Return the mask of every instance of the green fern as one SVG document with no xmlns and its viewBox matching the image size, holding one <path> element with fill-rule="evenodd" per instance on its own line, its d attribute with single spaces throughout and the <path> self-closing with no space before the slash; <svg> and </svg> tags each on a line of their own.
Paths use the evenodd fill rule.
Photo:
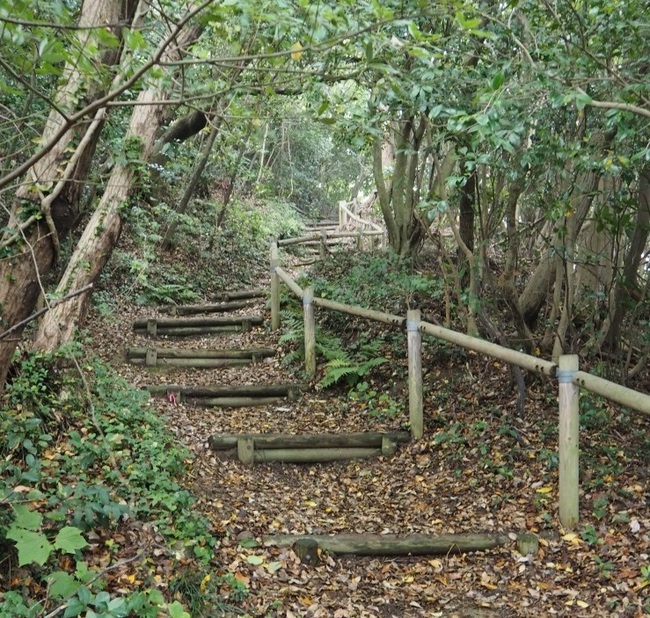
<svg viewBox="0 0 650 618">
<path fill-rule="evenodd" d="M 332 360 L 325 365 L 325 374 L 318 384 L 319 388 L 325 389 L 337 383 L 344 377 L 348 378 L 356 374 L 356 367 L 343 359 L 338 360 Z"/>
<path fill-rule="evenodd" d="M 350 387 L 354 386 L 375 367 L 388 361 L 384 357 L 378 355 L 381 345 L 380 341 L 363 342 L 354 353 L 349 352 L 341 338 L 317 327 L 316 332 L 316 351 L 318 356 L 324 358 L 327 362 L 324 367 L 324 375 L 318 383 L 318 388 L 325 389 L 330 387 L 344 379 Z M 283 364 L 291 364 L 304 361 L 304 325 L 302 315 L 296 311 L 286 310 L 281 312 L 284 332 L 279 339 L 280 345 L 287 345 L 293 348 L 283 358 Z"/>
<path fill-rule="evenodd" d="M 339 382 L 344 378 L 351 388 L 375 367 L 388 361 L 382 357 L 375 357 L 361 361 L 358 357 L 352 360 L 347 354 L 345 358 L 334 359 L 328 362 L 325 366 L 325 372 L 323 378 L 319 381 L 318 386 L 323 389 L 327 388 Z"/>
</svg>

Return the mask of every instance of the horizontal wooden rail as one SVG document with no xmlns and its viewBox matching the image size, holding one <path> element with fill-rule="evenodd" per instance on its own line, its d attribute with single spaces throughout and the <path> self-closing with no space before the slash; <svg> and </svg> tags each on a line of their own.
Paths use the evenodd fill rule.
<svg viewBox="0 0 650 618">
<path fill-rule="evenodd" d="M 594 393 L 619 404 L 633 409 L 647 415 L 650 415 L 650 395 L 644 394 L 624 386 L 582 371 L 577 371 L 573 376 L 573 383 Z"/>
<path fill-rule="evenodd" d="M 275 269 L 275 273 L 298 297 L 302 299 L 304 295 L 304 291 L 295 281 L 285 270 L 278 266 Z"/>
<path fill-rule="evenodd" d="M 324 308 L 349 314 L 358 316 L 389 324 L 398 325 L 403 325 L 406 321 L 404 317 L 399 316 L 378 311 L 345 304 L 318 297 L 314 297 L 312 301 L 314 305 Z"/>
<path fill-rule="evenodd" d="M 557 365 L 553 362 L 542 359 L 481 339 L 425 322 L 420 322 L 419 327 L 421 331 L 464 348 L 485 354 L 511 364 L 533 371 L 554 377 L 556 372 Z"/>
<path fill-rule="evenodd" d="M 278 240 L 277 243 L 279 247 L 283 247 L 310 242 L 320 242 L 324 239 L 328 240 L 332 240 L 350 238 L 357 238 L 360 236 L 376 236 L 383 235 L 384 232 L 380 230 L 370 230 L 361 232 L 357 231 L 345 232 L 327 232 L 315 233 L 303 236 Z"/>
<path fill-rule="evenodd" d="M 366 225 L 370 226 L 377 232 L 383 234 L 384 230 L 378 225 L 372 221 L 366 220 L 360 217 L 354 213 L 348 208 L 343 204 L 339 205 L 340 210 L 344 212 L 346 216 L 352 219 L 358 223 L 362 225 Z"/>
</svg>

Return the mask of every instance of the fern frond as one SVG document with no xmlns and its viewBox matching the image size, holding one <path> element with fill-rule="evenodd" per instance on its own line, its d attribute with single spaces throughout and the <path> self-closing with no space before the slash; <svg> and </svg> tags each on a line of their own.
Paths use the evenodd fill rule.
<svg viewBox="0 0 650 618">
<path fill-rule="evenodd" d="M 337 383 L 343 378 L 355 373 L 356 373 L 356 368 L 348 365 L 338 366 L 332 366 L 328 363 L 325 369 L 325 374 L 318 384 L 319 387 L 325 389 Z"/>
</svg>

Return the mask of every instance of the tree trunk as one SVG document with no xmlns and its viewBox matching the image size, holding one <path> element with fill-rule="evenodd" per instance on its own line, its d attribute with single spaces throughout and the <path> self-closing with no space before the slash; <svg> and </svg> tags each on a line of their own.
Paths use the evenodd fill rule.
<svg viewBox="0 0 650 618">
<path fill-rule="evenodd" d="M 636 220 L 632 238 L 625 259 L 621 280 L 617 282 L 616 288 L 613 296 L 614 300 L 612 310 L 610 310 L 611 319 L 604 340 L 605 347 L 613 351 L 618 348 L 621 329 L 631 296 L 637 287 L 638 271 L 646 244 L 650 227 L 650 167 L 646 167 L 640 172 L 638 191 L 638 207 Z"/>
<path fill-rule="evenodd" d="M 419 191 L 415 186 L 417 181 L 421 155 L 420 147 L 427 124 L 426 116 L 422 116 L 419 120 L 411 118 L 401 121 L 394 127 L 390 139 L 395 141 L 392 147 L 393 173 L 391 182 L 387 184 L 384 178 L 388 150 L 379 138 L 373 143 L 373 173 L 380 205 L 388 234 L 389 245 L 393 251 L 402 257 L 409 257 L 419 245 L 425 234 L 417 209 Z"/>
<path fill-rule="evenodd" d="M 122 220 L 120 211 L 134 188 L 136 176 L 133 166 L 128 163 L 118 163 L 114 168 L 99 204 L 88 223 L 57 289 L 57 293 L 79 288 L 95 281 L 101 273 L 115 246 L 121 232 Z M 60 305 L 50 311 L 42 321 L 35 340 L 35 347 L 48 351 L 53 351 L 72 338 L 82 318 L 89 298 L 89 293 L 75 298 L 72 302 Z M 152 103 L 164 99 L 165 93 L 159 88 L 149 88 L 141 92 L 133 111 L 126 139 L 140 141 L 140 157 L 146 161 L 152 152 L 156 135 L 161 123 L 164 105 Z M 181 29 L 172 46 L 168 47 L 161 58 L 167 62 L 178 59 L 183 48 L 193 42 L 200 32 L 200 26 L 190 25 Z"/>
<path fill-rule="evenodd" d="M 519 298 L 519 303 L 523 317 L 527 326 L 532 328 L 547 298 L 553 282 L 556 271 L 556 263 L 555 258 L 558 252 L 563 253 L 564 243 L 561 237 L 563 227 L 571 227 L 572 236 L 576 238 L 595 199 L 601 177 L 599 171 L 581 173 L 575 184 L 574 192 L 578 192 L 571 200 L 571 215 L 562 220 L 565 225 L 558 226 L 553 244 L 554 246 L 546 251 L 537 267 L 531 276 Z"/>
<path fill-rule="evenodd" d="M 475 210 L 476 190 L 477 186 L 476 179 L 476 171 L 474 170 L 468 176 L 466 182 L 461 189 L 459 209 L 459 230 L 460 236 L 468 249 L 473 252 L 474 248 L 474 222 Z M 466 173 L 465 164 L 462 164 L 462 173 Z"/>
<path fill-rule="evenodd" d="M 84 122 L 64 133 L 54 146 L 29 170 L 29 178 L 18 190 L 7 230 L 2 239 L 2 248 L 14 248 L 14 254 L 0 262 L 0 305 L 3 325 L 8 327 L 28 317 L 33 310 L 42 288 L 41 280 L 52 268 L 58 256 L 59 245 L 78 221 L 81 190 L 89 170 L 105 117 L 105 108 L 97 112 L 92 120 Z M 135 4 L 116 1 L 85 0 L 78 25 L 89 27 L 79 31 L 78 49 L 82 49 L 95 34 L 93 28 L 116 23 L 129 23 L 135 14 Z M 74 112 L 77 108 L 101 97 L 107 88 L 99 79 L 94 83 L 79 72 L 77 65 L 71 61 L 64 70 L 63 85 L 55 98 L 58 108 L 68 113 Z M 13 338 L 0 341 L 0 389 L 4 385 L 15 347 L 22 333 L 21 327 Z M 53 109 L 48 116 L 42 136 L 44 144 L 50 141 L 64 125 L 65 120 L 58 111 Z M 120 49 L 110 49 L 99 56 L 98 61 L 108 66 L 115 65 L 120 55 Z M 43 217 L 28 216 L 28 211 L 36 207 Z M 122 13 L 123 7 L 130 12 Z"/>
</svg>

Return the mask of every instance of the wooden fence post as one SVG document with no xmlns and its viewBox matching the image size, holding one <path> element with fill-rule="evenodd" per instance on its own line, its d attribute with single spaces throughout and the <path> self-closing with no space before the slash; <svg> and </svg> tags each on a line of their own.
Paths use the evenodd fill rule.
<svg viewBox="0 0 650 618">
<path fill-rule="evenodd" d="M 322 232 L 321 230 L 320 249 L 320 258 L 324 260 L 326 258 L 327 254 L 327 231 L 323 230 Z"/>
<path fill-rule="evenodd" d="M 358 250 L 361 251 L 363 250 L 363 245 L 364 233 L 362 228 L 359 228 L 358 232 L 357 247 Z"/>
<path fill-rule="evenodd" d="M 308 287 L 304 289 L 303 298 L 304 324 L 305 369 L 307 375 L 312 376 L 316 373 L 316 352 L 315 329 L 315 324 L 314 307 L 312 301 L 314 296 L 312 287 Z"/>
<path fill-rule="evenodd" d="M 423 437 L 423 398 L 422 375 L 421 336 L 419 329 L 421 314 L 419 309 L 407 311 L 407 328 L 408 362 L 409 400 L 409 417 L 412 435 L 415 440 Z"/>
<path fill-rule="evenodd" d="M 559 385 L 559 517 L 562 525 L 567 531 L 572 530 L 577 526 L 579 517 L 579 387 L 574 384 L 573 380 L 575 374 L 578 370 L 578 355 L 562 355 L 559 359 L 559 365 L 557 373 Z"/>
<path fill-rule="evenodd" d="M 278 246 L 276 241 L 272 240 L 270 250 L 271 291 L 271 330 L 278 330 L 280 326 L 280 301 L 279 278 L 275 269 L 279 265 Z"/>
</svg>

